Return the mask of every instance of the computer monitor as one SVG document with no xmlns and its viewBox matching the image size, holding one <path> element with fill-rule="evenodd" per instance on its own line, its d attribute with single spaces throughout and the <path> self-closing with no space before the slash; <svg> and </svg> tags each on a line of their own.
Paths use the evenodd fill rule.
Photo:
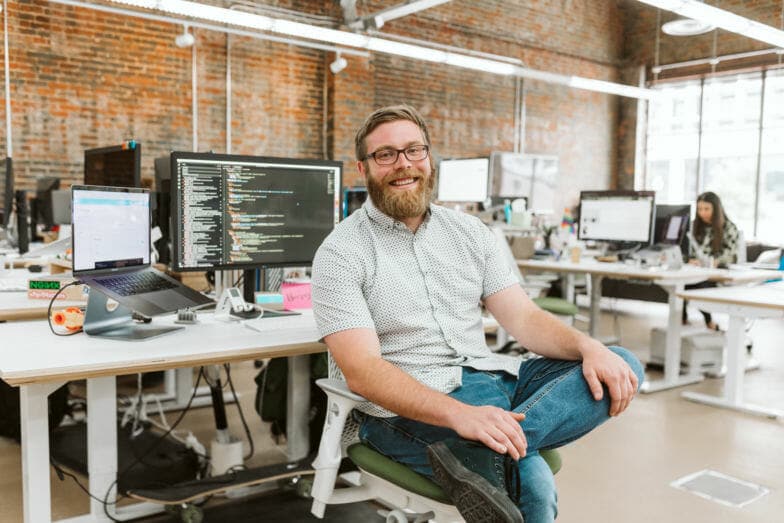
<svg viewBox="0 0 784 523">
<path fill-rule="evenodd" d="M 344 219 L 360 208 L 361 208 L 368 196 L 366 187 L 348 187 L 343 189 L 342 216 Z"/>
<path fill-rule="evenodd" d="M 62 190 L 55 190 L 51 192 L 52 208 L 52 215 L 53 223 L 59 225 L 67 225 L 71 224 L 71 198 L 70 189 L 64 189 Z"/>
<path fill-rule="evenodd" d="M 689 230 L 691 210 L 690 204 L 658 204 L 656 207 L 656 214 L 654 235 L 655 241 L 662 244 L 679 245 L 684 255 L 688 255 L 688 239 L 687 234 Z"/>
<path fill-rule="evenodd" d="M 173 265 L 176 270 L 243 269 L 310 265 L 317 249 L 338 222 L 341 214 L 340 195 L 342 162 L 184 152 L 174 152 L 171 156 L 172 190 L 172 215 Z"/>
<path fill-rule="evenodd" d="M 489 158 L 457 159 L 445 159 L 440 161 L 438 168 L 438 181 L 437 200 L 443 202 L 484 202 L 488 197 L 489 174 Z"/>
<path fill-rule="evenodd" d="M 84 183 L 88 185 L 123 187 L 141 187 L 141 143 L 132 140 L 119 145 L 85 150 L 84 157 Z"/>
<path fill-rule="evenodd" d="M 35 211 L 32 217 L 38 225 L 43 225 L 45 229 L 50 230 L 55 223 L 53 217 L 53 207 L 52 192 L 60 188 L 60 179 L 57 177 L 39 177 L 36 181 L 36 196 L 33 202 Z"/>
<path fill-rule="evenodd" d="M 578 239 L 585 240 L 605 241 L 616 245 L 631 244 L 649 245 L 652 240 L 655 211 L 655 191 L 582 191 L 580 197 Z"/>
<path fill-rule="evenodd" d="M 0 193 L 2 208 L 0 208 L 2 212 L 2 220 L 0 220 L 0 226 L 4 227 L 8 227 L 11 217 L 13 208 L 14 198 L 13 170 L 12 165 L 12 159 L 8 156 L 5 161 L 5 172 L 2 178 L 3 183 L 2 190 Z"/>
<path fill-rule="evenodd" d="M 171 261 L 171 158 L 168 154 L 167 156 L 155 158 L 154 163 L 155 185 L 155 191 L 154 196 L 156 204 L 153 210 L 153 214 L 152 225 L 158 227 L 161 233 L 161 237 L 153 243 L 158 253 L 158 262 L 168 265 Z"/>
</svg>

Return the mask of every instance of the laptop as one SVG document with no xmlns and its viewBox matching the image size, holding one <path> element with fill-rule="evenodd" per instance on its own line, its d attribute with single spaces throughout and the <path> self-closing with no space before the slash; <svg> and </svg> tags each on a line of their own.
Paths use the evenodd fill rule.
<svg viewBox="0 0 784 523">
<path fill-rule="evenodd" d="M 147 316 L 157 315 L 213 302 L 214 301 L 151 266 L 151 195 L 148 189 L 98 186 L 75 185 L 71 187 L 73 275 L 81 282 L 115 300 L 122 306 Z"/>
</svg>

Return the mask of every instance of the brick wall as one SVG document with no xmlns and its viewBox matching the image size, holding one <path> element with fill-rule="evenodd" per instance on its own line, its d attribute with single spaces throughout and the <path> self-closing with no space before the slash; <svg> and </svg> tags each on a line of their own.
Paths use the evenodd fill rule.
<svg viewBox="0 0 784 523">
<path fill-rule="evenodd" d="M 515 83 L 513 79 L 377 53 L 366 58 L 346 56 L 350 65 L 337 76 L 327 69 L 334 53 L 196 29 L 198 96 L 198 150 L 226 151 L 226 88 L 227 42 L 230 37 L 232 113 L 230 119 L 233 153 L 319 158 L 325 156 L 346 162 L 345 186 L 360 183 L 353 163 L 353 133 L 368 111 L 386 103 L 407 102 L 417 106 L 430 121 L 435 152 L 439 157 L 466 157 L 513 150 Z M 191 113 L 191 50 L 173 46 L 180 26 L 34 0 L 8 2 L 14 153 L 18 187 L 33 187 L 36 176 L 59 176 L 69 183 L 82 180 L 83 149 L 136 139 L 143 143 L 143 176 L 153 177 L 153 157 L 192 148 Z M 623 47 L 623 14 L 614 0 L 486 1 L 458 0 L 387 24 L 383 31 L 521 59 L 529 67 L 564 74 L 573 74 L 618 81 Z M 530 81 L 526 82 L 525 152 L 559 155 L 561 175 L 558 191 L 565 203 L 572 203 L 580 188 L 605 188 L 615 184 L 619 98 Z M 343 20 L 337 0 L 269 2 L 277 6 Z M 360 1 L 360 16 L 394 2 Z M 1 126 L 0 147 L 6 148 L 5 126 Z"/>
</svg>

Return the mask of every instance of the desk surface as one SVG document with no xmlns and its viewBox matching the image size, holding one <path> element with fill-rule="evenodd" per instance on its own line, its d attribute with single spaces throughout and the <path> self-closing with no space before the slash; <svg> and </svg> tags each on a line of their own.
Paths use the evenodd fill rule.
<svg viewBox="0 0 784 523">
<path fill-rule="evenodd" d="M 46 318 L 49 302 L 47 299 L 28 299 L 26 292 L 2 292 L 0 295 L 0 321 L 11 321 L 41 319 Z M 76 306 L 84 306 L 86 302 L 59 300 L 53 306 L 54 310 L 64 307 L 75 305 Z"/>
<path fill-rule="evenodd" d="M 569 261 L 543 260 L 517 260 L 518 265 L 523 269 L 536 270 L 543 270 L 566 273 L 586 273 L 609 277 L 655 281 L 660 280 L 678 281 L 682 280 L 688 283 L 705 280 L 736 284 L 756 282 L 783 277 L 784 272 L 777 271 L 746 269 L 722 269 L 704 268 L 688 265 L 680 269 L 666 269 L 658 267 L 646 268 L 635 265 L 616 262 L 601 262 L 591 259 L 584 259 L 577 263 Z"/>
<path fill-rule="evenodd" d="M 320 342 L 312 312 L 308 310 L 297 316 L 269 318 L 269 332 L 259 333 L 237 322 L 228 323 L 215 320 L 212 314 L 199 313 L 199 323 L 178 331 L 144 341 L 121 341 L 92 337 L 82 334 L 66 337 L 58 337 L 51 333 L 45 321 L 34 321 L 0 324 L 0 337 L 3 341 L 0 357 L 0 377 L 11 385 L 79 379 L 144 372 L 259 358 L 277 357 L 320 352 L 327 348 Z M 157 326 L 173 325 L 175 316 L 155 317 L 153 324 Z"/>
<path fill-rule="evenodd" d="M 778 310 L 784 310 L 784 284 L 780 283 L 769 284 L 749 287 L 721 287 L 706 289 L 698 289 L 680 292 L 678 296 L 687 300 L 749 306 Z"/>
</svg>

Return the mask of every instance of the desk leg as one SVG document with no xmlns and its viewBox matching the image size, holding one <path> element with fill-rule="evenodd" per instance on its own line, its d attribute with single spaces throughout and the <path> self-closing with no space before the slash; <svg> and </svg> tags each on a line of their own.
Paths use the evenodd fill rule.
<svg viewBox="0 0 784 523">
<path fill-rule="evenodd" d="M 646 393 L 659 391 L 699 382 L 704 379 L 702 375 L 695 373 L 683 376 L 680 375 L 682 318 L 683 300 L 676 295 L 683 290 L 684 285 L 680 283 L 673 285 L 661 285 L 668 293 L 669 312 L 665 346 L 664 371 L 664 376 L 663 380 L 648 381 L 644 382 L 640 390 Z"/>
<path fill-rule="evenodd" d="M 773 418 L 784 418 L 784 412 L 780 410 L 756 405 L 744 404 L 743 399 L 743 385 L 746 368 L 746 351 L 744 343 L 745 323 L 745 317 L 731 315 L 725 340 L 726 346 L 726 371 L 723 396 L 719 397 L 688 391 L 683 393 L 681 397 L 700 403 L 727 408 L 757 415 Z"/>
<path fill-rule="evenodd" d="M 308 421 L 310 406 L 310 355 L 300 355 L 288 357 L 287 406 L 287 454 L 290 462 L 298 461 L 306 457 L 309 453 L 309 425 Z"/>
<path fill-rule="evenodd" d="M 95 521 L 109 521 L 104 512 L 103 499 L 111 504 L 106 508 L 110 515 L 115 516 L 116 484 L 118 460 L 117 443 L 117 424 L 116 377 L 112 376 L 100 378 L 87 379 L 87 401 L 88 405 L 87 430 L 87 435 L 89 490 L 97 499 L 90 498 L 90 512 Z"/>
<path fill-rule="evenodd" d="M 62 384 L 30 384 L 20 386 L 21 445 L 22 453 L 23 498 L 23 514 L 25 523 L 34 523 L 51 521 L 51 501 L 49 459 L 48 395 Z"/>
<path fill-rule="evenodd" d="M 600 320 L 600 307 L 603 276 L 595 274 L 591 274 L 591 292 L 590 301 L 589 324 L 588 332 L 590 337 L 596 338 Z"/>
<path fill-rule="evenodd" d="M 563 277 L 564 287 L 562 294 L 562 297 L 571 303 L 575 303 L 575 275 L 572 273 L 568 273 Z"/>
</svg>

